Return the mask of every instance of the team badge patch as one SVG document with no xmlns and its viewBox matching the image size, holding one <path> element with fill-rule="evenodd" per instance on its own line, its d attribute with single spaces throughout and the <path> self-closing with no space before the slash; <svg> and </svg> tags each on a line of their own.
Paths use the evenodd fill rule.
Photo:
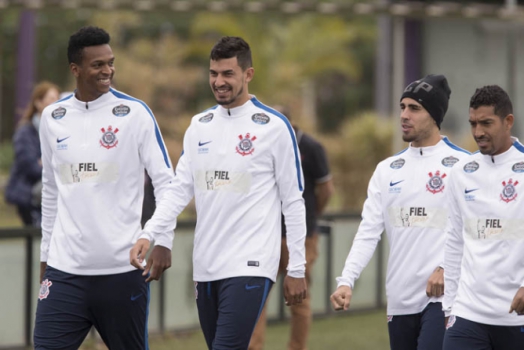
<svg viewBox="0 0 524 350">
<path fill-rule="evenodd" d="M 517 173 L 523 173 L 524 171 L 524 162 L 518 162 L 520 163 L 515 163 L 512 167 L 512 171 L 513 171 Z"/>
<path fill-rule="evenodd" d="M 456 319 L 455 315 L 451 315 L 448 320 L 446 327 L 446 329 L 452 328 L 456 321 Z"/>
<path fill-rule="evenodd" d="M 394 161 L 390 164 L 390 167 L 393 169 L 399 169 L 403 167 L 405 163 L 405 160 L 401 158 Z"/>
<path fill-rule="evenodd" d="M 450 157 L 443 158 L 441 162 L 442 164 L 443 165 L 447 167 L 453 167 L 455 163 L 456 163 L 460 160 L 457 158 L 452 156 L 448 156 Z"/>
<path fill-rule="evenodd" d="M 257 124 L 262 125 L 268 124 L 270 121 L 270 117 L 265 114 L 261 113 L 257 113 L 252 116 L 252 121 Z"/>
<path fill-rule="evenodd" d="M 199 117 L 199 122 L 204 123 L 206 123 L 210 122 L 213 118 L 214 117 L 213 113 L 210 113 L 205 115 L 200 118 Z"/>
<path fill-rule="evenodd" d="M 52 282 L 47 279 L 45 279 L 41 284 L 39 294 L 39 300 L 42 300 L 47 298 L 50 292 L 50 287 L 52 286 Z"/>
<path fill-rule="evenodd" d="M 116 128 L 113 130 L 112 126 L 108 126 L 107 131 L 105 128 L 101 128 L 101 131 L 103 134 L 100 140 L 100 145 L 105 148 L 108 149 L 112 148 L 117 146 L 118 142 L 116 135 L 120 129 Z"/>
<path fill-rule="evenodd" d="M 53 119 L 57 120 L 62 119 L 65 115 L 67 111 L 66 109 L 62 107 L 58 107 L 58 108 L 54 110 L 51 114 Z"/>
<path fill-rule="evenodd" d="M 445 179 L 446 175 L 445 173 L 441 175 L 439 170 L 438 172 L 438 169 L 434 175 L 432 172 L 428 173 L 428 174 L 430 178 L 427 184 L 426 185 L 426 189 L 432 193 L 435 194 L 443 191 L 445 187 L 443 183 L 443 179 L 444 177 Z"/>
<path fill-rule="evenodd" d="M 250 133 L 248 133 L 244 136 L 240 135 L 238 137 L 240 140 L 239 144 L 236 147 L 236 152 L 242 155 L 243 156 L 250 155 L 254 152 L 255 148 L 253 147 L 253 143 L 256 139 L 256 135 L 251 137 Z"/>
<path fill-rule="evenodd" d="M 472 173 L 478 170 L 479 166 L 479 165 L 476 161 L 472 161 L 464 165 L 464 166 L 463 170 L 467 173 Z"/>
<path fill-rule="evenodd" d="M 115 116 L 120 117 L 126 116 L 126 115 L 130 113 L 130 107 L 126 106 L 127 105 L 120 104 L 120 105 L 113 108 L 112 112 Z"/>
<path fill-rule="evenodd" d="M 198 282 L 194 282 L 195 294 L 195 298 L 197 301 L 198 297 L 198 287 L 197 289 Z"/>
<path fill-rule="evenodd" d="M 516 188 L 519 182 L 518 181 L 512 182 L 514 181 L 510 178 L 508 182 L 504 181 L 502 181 L 503 189 L 501 194 L 500 195 L 501 200 L 502 200 L 507 203 L 513 200 L 515 200 L 518 195 Z"/>
</svg>

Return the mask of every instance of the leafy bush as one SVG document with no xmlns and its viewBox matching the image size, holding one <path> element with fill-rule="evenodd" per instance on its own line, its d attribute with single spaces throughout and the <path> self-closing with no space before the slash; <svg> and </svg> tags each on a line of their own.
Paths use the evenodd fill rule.
<svg viewBox="0 0 524 350">
<path fill-rule="evenodd" d="M 346 121 L 341 127 L 336 135 L 331 135 L 327 138 L 321 138 L 327 152 L 339 202 L 336 211 L 353 211 L 360 212 L 367 195 L 367 187 L 370 179 L 378 163 L 384 159 L 392 155 L 393 141 L 393 129 L 396 125 L 392 119 L 382 119 L 373 113 L 367 113 Z"/>
<path fill-rule="evenodd" d="M 5 141 L 1 143 L 0 144 L 0 174 L 4 175 L 8 174 L 12 165 L 14 161 L 14 153 L 13 146 L 11 141 Z"/>
</svg>

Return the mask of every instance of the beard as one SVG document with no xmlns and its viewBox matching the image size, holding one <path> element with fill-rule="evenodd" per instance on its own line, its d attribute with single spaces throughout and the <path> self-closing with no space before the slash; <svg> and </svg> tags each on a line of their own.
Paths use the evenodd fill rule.
<svg viewBox="0 0 524 350">
<path fill-rule="evenodd" d="M 229 105 L 236 101 L 236 100 L 243 92 L 243 86 L 242 86 L 239 92 L 234 96 L 227 100 L 220 100 L 216 98 L 215 97 L 217 104 L 222 105 Z"/>
</svg>

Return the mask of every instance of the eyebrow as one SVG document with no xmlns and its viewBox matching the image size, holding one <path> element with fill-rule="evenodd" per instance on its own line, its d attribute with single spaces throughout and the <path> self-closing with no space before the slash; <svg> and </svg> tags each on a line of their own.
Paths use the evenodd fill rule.
<svg viewBox="0 0 524 350">
<path fill-rule="evenodd" d="M 221 72 L 218 72 L 212 69 L 208 70 L 212 73 L 227 73 L 234 72 L 234 70 L 232 69 L 228 69 Z"/>
</svg>

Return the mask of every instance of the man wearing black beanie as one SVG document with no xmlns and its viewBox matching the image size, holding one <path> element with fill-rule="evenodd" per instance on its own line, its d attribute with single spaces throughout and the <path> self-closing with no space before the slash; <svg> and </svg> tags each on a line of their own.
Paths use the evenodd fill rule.
<svg viewBox="0 0 524 350">
<path fill-rule="evenodd" d="M 361 222 L 341 276 L 337 278 L 338 288 L 330 297 L 334 310 L 348 310 L 355 282 L 371 258 L 384 230 L 387 234 L 390 248 L 386 283 L 388 323 L 391 350 L 442 350 L 445 327 L 445 320 L 441 302 L 444 291 L 444 281 L 442 265 L 444 252 L 444 230 L 448 219 L 447 200 L 448 192 L 447 183 L 449 173 L 454 164 L 470 153 L 452 144 L 447 137 L 440 135 L 440 126 L 446 112 L 451 91 L 444 75 L 429 75 L 408 85 L 400 98 L 400 121 L 403 140 L 409 143 L 409 147 L 378 164 L 368 186 L 368 195 L 363 209 Z"/>
</svg>

